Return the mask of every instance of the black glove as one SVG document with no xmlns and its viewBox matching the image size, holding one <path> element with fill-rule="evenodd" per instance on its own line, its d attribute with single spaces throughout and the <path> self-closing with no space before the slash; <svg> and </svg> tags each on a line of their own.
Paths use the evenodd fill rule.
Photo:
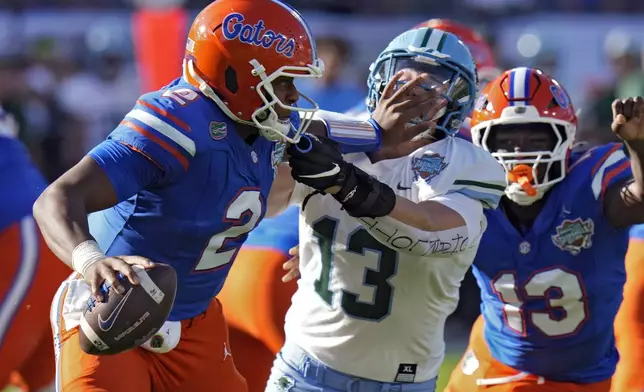
<svg viewBox="0 0 644 392">
<path fill-rule="evenodd" d="M 380 182 L 352 164 L 345 162 L 339 149 L 333 141 L 307 134 L 302 136 L 297 145 L 291 145 L 287 150 L 290 156 L 289 163 L 292 169 L 292 177 L 297 181 L 315 189 L 320 193 L 324 193 L 328 189 L 337 185 L 341 190 L 332 196 L 340 202 L 349 215 L 355 217 L 369 217 L 374 218 L 388 215 L 394 208 L 396 200 L 394 191 L 388 186 Z"/>
<path fill-rule="evenodd" d="M 296 145 L 291 145 L 286 149 L 289 156 L 289 164 L 292 169 L 292 175 L 295 180 L 322 192 L 327 189 L 336 185 L 340 185 L 338 177 L 341 172 L 342 165 L 346 164 L 336 143 L 329 139 L 321 138 L 311 134 L 304 134 Z"/>
</svg>

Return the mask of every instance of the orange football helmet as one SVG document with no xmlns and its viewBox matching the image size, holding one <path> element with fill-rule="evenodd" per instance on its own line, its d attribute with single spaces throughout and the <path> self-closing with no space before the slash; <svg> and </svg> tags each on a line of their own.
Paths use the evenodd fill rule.
<svg viewBox="0 0 644 392">
<path fill-rule="evenodd" d="M 419 24 L 413 28 L 430 27 L 454 34 L 467 46 L 475 60 L 479 79 L 479 85 L 484 86 L 490 81 L 502 73 L 498 68 L 495 60 L 492 48 L 477 31 L 460 23 L 448 19 L 434 18 Z"/>
<path fill-rule="evenodd" d="M 573 146 L 577 123 L 577 115 L 567 92 L 556 80 L 537 69 L 522 67 L 506 71 L 487 85 L 481 93 L 471 117 L 472 142 L 490 152 L 504 167 L 508 174 L 506 192 L 508 198 L 520 205 L 529 205 L 541 198 L 550 187 L 564 179 L 566 174 L 568 158 Z M 533 151 L 529 152 L 494 150 L 490 147 L 491 135 L 497 126 L 514 125 L 522 124 L 549 125 L 555 136 L 556 143 L 552 151 Z M 546 173 L 543 179 L 538 179 L 537 170 L 538 164 L 547 164 Z"/>
<path fill-rule="evenodd" d="M 280 101 L 273 91 L 272 82 L 279 77 L 306 78 L 322 76 L 324 68 L 322 61 L 318 59 L 313 38 L 308 26 L 299 12 L 278 0 L 218 0 L 211 3 L 198 14 L 189 31 L 183 65 L 184 78 L 216 103 L 226 115 L 235 121 L 257 127 L 262 135 L 272 140 L 284 139 L 296 144 L 301 133 L 305 131 L 318 107 L 310 98 L 301 95 L 311 106 L 304 108 L 296 107 Z M 280 120 L 274 109 L 275 105 L 294 111 L 299 111 L 303 118 L 297 130 L 289 121 Z"/>
</svg>

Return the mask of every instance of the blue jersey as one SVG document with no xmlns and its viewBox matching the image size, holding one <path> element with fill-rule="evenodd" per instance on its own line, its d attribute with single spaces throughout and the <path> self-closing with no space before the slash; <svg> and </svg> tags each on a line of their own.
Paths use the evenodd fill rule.
<svg viewBox="0 0 644 392">
<path fill-rule="evenodd" d="M 121 123 L 106 140 L 89 153 L 108 175 L 121 202 L 113 207 L 90 215 L 90 231 L 107 255 L 138 255 L 171 265 L 176 270 L 178 278 L 177 295 L 169 320 L 183 320 L 203 313 L 221 289 L 240 247 L 265 214 L 268 195 L 285 147 L 258 136 L 250 145 L 236 132 L 236 124 L 223 114 L 216 104 L 180 78 L 159 91 L 143 95 Z"/>
<path fill-rule="evenodd" d="M 609 225 L 603 213 L 602 201 L 604 193 L 608 187 L 631 176 L 630 165 L 621 145 L 611 144 L 572 157 L 569 171 L 564 180 L 549 191 L 543 209 L 529 231 L 520 233 L 508 220 L 502 209 L 486 210 L 488 224 L 475 260 L 473 272 L 482 291 L 482 314 L 485 320 L 485 338 L 494 358 L 515 369 L 544 377 L 555 381 L 574 382 L 593 382 L 611 378 L 618 360 L 613 337 L 613 321 L 622 300 L 622 290 L 625 279 L 624 259 L 628 241 L 628 229 L 618 230 Z"/>
<path fill-rule="evenodd" d="M 254 231 L 249 234 L 248 239 L 244 245 L 245 247 L 262 248 L 268 248 L 277 250 L 284 254 L 288 254 L 288 251 L 299 243 L 299 233 L 298 231 L 300 206 L 291 206 L 279 215 L 271 218 L 268 218 L 261 222 Z"/>
<path fill-rule="evenodd" d="M 15 138 L 0 136 L 0 232 L 24 217 L 32 214 L 33 204 L 47 185 L 45 180 L 33 164 L 25 147 Z"/>
</svg>

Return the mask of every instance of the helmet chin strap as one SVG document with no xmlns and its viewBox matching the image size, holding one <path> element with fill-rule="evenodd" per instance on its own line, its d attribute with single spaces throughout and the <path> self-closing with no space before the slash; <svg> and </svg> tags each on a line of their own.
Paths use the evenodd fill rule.
<svg viewBox="0 0 644 392">
<path fill-rule="evenodd" d="M 269 140 L 274 141 L 279 141 L 283 139 L 283 135 L 288 135 L 291 130 L 291 123 L 290 119 L 283 120 L 279 119 L 279 118 L 275 111 L 271 110 L 267 110 L 269 114 L 266 119 L 260 121 L 260 123 L 263 127 L 258 128 L 261 135 Z"/>
</svg>

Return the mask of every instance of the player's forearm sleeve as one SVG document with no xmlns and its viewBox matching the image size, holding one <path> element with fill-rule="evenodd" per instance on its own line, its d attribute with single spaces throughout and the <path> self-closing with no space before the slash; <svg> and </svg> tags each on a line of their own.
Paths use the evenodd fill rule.
<svg viewBox="0 0 644 392">
<path fill-rule="evenodd" d="M 315 114 L 315 118 L 324 122 L 327 132 L 328 138 L 338 143 L 343 154 L 362 152 L 369 152 L 376 151 L 380 148 L 381 138 L 381 130 L 378 124 L 371 119 L 367 120 L 360 120 L 354 117 L 339 113 L 320 110 Z"/>
<path fill-rule="evenodd" d="M 155 184 L 162 178 L 163 173 L 161 169 L 144 156 L 120 142 L 114 140 L 108 139 L 97 146 L 88 153 L 98 164 L 103 169 L 110 180 L 120 202 L 125 200 L 136 194 L 142 190 Z"/>
<path fill-rule="evenodd" d="M 457 193 L 453 193 L 444 196 L 436 197 L 429 200 L 438 202 L 458 212 L 463 218 L 466 224 L 463 226 L 448 230 L 440 231 L 426 231 L 415 228 L 390 217 L 370 218 L 357 218 L 361 223 L 372 235 L 375 239 L 392 249 L 398 252 L 411 254 L 422 257 L 429 256 L 434 257 L 449 256 L 467 249 L 472 245 L 477 244 L 485 228 L 485 219 L 481 203 Z"/>
</svg>

